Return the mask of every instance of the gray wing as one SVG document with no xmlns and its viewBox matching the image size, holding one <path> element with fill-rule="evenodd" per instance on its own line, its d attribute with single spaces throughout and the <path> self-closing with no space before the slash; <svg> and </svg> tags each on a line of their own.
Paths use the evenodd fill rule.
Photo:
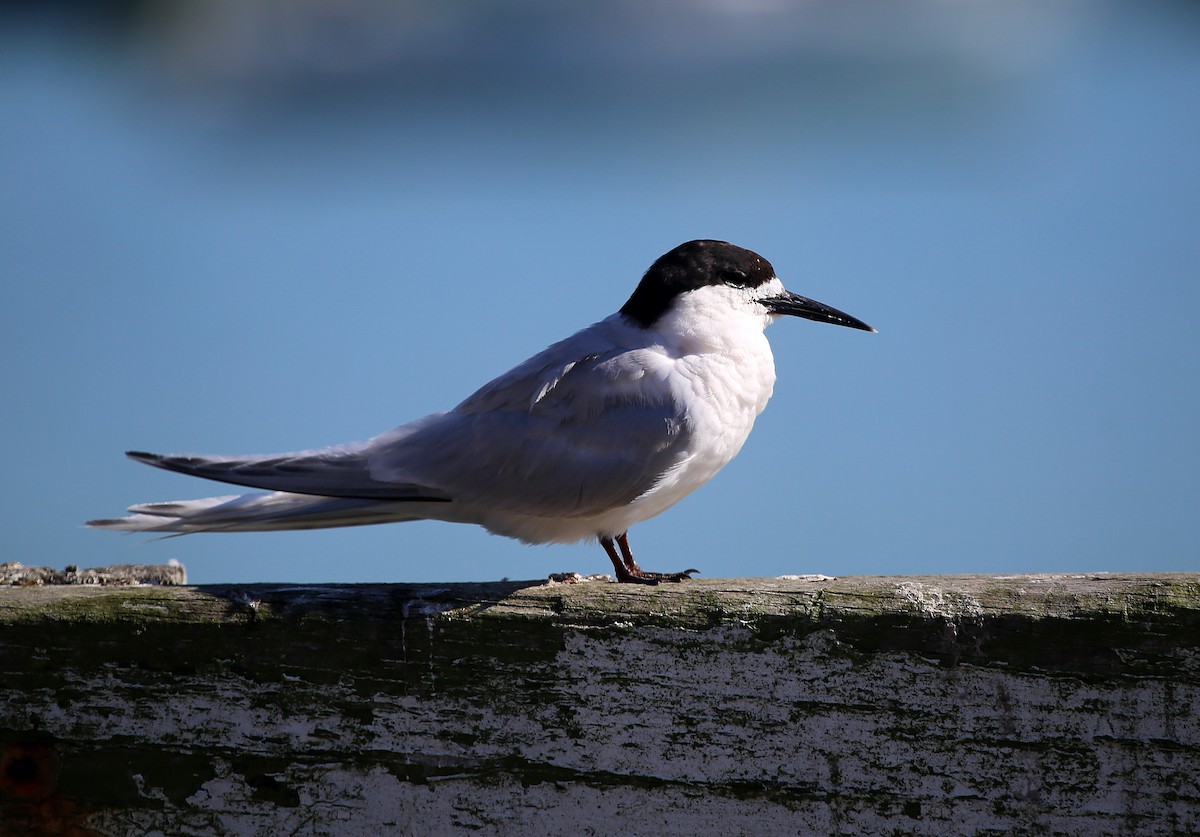
<svg viewBox="0 0 1200 837">
<path fill-rule="evenodd" d="M 687 460 L 688 418 L 667 384 L 669 360 L 648 349 L 623 349 L 593 326 L 551 347 L 485 386 L 449 413 L 430 415 L 361 443 L 303 452 L 249 457 L 168 456 L 130 451 L 129 456 L 151 465 L 223 482 L 292 493 L 399 502 L 460 502 L 524 514 L 556 516 L 587 516 L 627 503 L 653 489 L 664 475 Z"/>
<path fill-rule="evenodd" d="M 494 509 L 534 515 L 586 516 L 628 503 L 652 489 L 664 475 L 687 459 L 688 418 L 666 384 L 667 359 L 647 349 L 626 350 L 599 340 L 589 331 L 554 346 L 478 391 L 452 411 L 417 427 L 407 425 L 370 442 L 369 472 L 375 482 L 423 485 L 458 502 L 478 504 Z"/>
<path fill-rule="evenodd" d="M 126 455 L 140 462 L 167 470 L 236 485 L 293 493 L 345 498 L 402 501 L 448 502 L 451 498 L 427 486 L 379 482 L 370 476 L 363 453 L 363 445 L 279 454 L 243 456 L 212 456 L 188 454 L 158 454 L 140 451 L 127 451 Z"/>
</svg>

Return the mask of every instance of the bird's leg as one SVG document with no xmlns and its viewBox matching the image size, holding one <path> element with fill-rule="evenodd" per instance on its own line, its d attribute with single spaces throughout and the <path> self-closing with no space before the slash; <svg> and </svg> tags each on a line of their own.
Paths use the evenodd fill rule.
<svg viewBox="0 0 1200 837">
<path fill-rule="evenodd" d="M 637 583 L 654 585 L 664 581 L 678 582 L 690 579 L 690 574 L 700 572 L 694 568 L 675 573 L 661 573 L 645 571 L 636 563 L 629 545 L 627 533 L 621 533 L 615 539 L 603 536 L 598 539 L 613 563 L 618 583 Z"/>
<path fill-rule="evenodd" d="M 606 536 L 599 536 L 599 542 L 605 550 L 614 567 L 618 582 L 623 581 L 624 577 L 627 573 L 622 557 L 618 552 L 613 539 Z"/>
</svg>

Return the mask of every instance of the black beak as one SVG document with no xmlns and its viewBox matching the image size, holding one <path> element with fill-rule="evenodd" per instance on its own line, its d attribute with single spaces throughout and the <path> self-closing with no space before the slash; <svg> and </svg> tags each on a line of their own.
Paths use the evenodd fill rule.
<svg viewBox="0 0 1200 837">
<path fill-rule="evenodd" d="M 820 322 L 824 322 L 872 332 L 876 330 L 858 319 L 821 303 L 790 292 L 786 292 L 780 296 L 761 299 L 761 304 L 774 314 L 796 316 Z"/>
</svg>

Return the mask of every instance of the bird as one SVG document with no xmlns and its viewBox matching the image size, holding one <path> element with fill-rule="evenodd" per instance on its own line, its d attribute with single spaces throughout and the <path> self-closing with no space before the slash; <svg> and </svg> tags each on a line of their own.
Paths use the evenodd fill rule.
<svg viewBox="0 0 1200 837">
<path fill-rule="evenodd" d="M 759 254 L 724 241 L 704 239 L 685 242 L 655 260 L 619 311 L 552 345 L 481 387 L 450 411 L 428 415 L 361 442 L 281 454 L 238 456 L 167 455 L 128 450 L 127 457 L 150 466 L 267 492 L 133 505 L 126 517 L 87 521 L 93 528 L 172 535 L 202 532 L 272 531 L 340 527 L 427 519 L 480 525 L 491 533 L 533 544 L 597 540 L 611 560 L 617 582 L 648 584 L 688 581 L 699 569 L 656 573 L 640 567 L 627 540 L 630 527 L 665 511 L 708 481 L 738 454 L 773 392 L 777 372 L 764 328 L 786 315 L 875 333 L 871 326 L 843 312 L 787 290 L 771 264 Z"/>
</svg>

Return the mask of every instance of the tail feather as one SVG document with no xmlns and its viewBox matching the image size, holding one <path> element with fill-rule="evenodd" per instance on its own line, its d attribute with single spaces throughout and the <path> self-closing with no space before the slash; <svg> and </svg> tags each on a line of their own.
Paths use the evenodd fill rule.
<svg viewBox="0 0 1200 837">
<path fill-rule="evenodd" d="M 196 532 L 241 531 L 270 531 L 351 526 L 420 519 L 451 499 L 445 493 L 417 484 L 378 481 L 372 475 L 363 445 L 350 445 L 314 451 L 247 457 L 216 457 L 156 454 L 130 450 L 127 455 L 146 464 L 199 477 L 265 489 L 268 493 L 220 496 L 191 500 L 147 503 L 129 507 L 129 516 L 88 521 L 88 526 L 117 531 L 185 534 Z"/>
<path fill-rule="evenodd" d="M 127 456 L 140 462 L 168 470 L 223 482 L 275 491 L 329 497 L 416 502 L 449 502 L 450 496 L 430 486 L 375 480 L 361 446 L 344 446 L 313 451 L 245 457 L 220 457 L 189 455 L 166 455 L 128 450 Z"/>
<path fill-rule="evenodd" d="M 161 517 L 178 517 L 182 514 L 195 514 L 207 509 L 239 499 L 239 494 L 222 496 L 183 501 L 170 501 L 139 504 L 129 507 L 128 511 L 138 514 Z"/>
<path fill-rule="evenodd" d="M 421 515 L 405 503 L 274 492 L 270 493 L 214 497 L 194 500 L 150 503 L 131 506 L 127 517 L 91 520 L 86 525 L 114 531 L 171 533 L 270 531 L 340 527 L 420 519 Z"/>
</svg>

